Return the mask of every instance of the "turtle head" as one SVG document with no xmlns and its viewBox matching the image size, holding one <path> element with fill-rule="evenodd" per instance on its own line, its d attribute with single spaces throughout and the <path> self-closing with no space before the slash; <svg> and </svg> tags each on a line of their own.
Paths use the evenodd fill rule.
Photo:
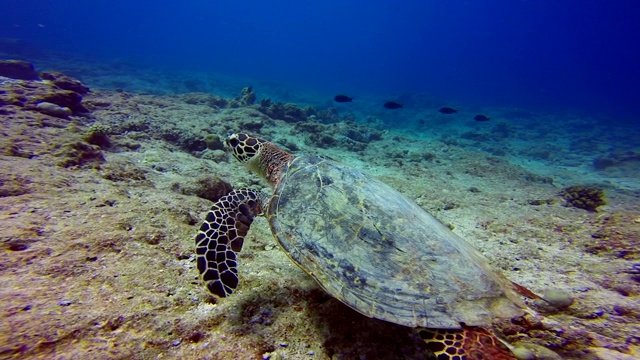
<svg viewBox="0 0 640 360">
<path fill-rule="evenodd" d="M 269 142 L 256 136 L 255 136 L 244 133 L 235 133 L 228 136 L 226 144 L 233 156 L 241 163 L 248 165 L 259 158 L 263 145 Z"/>
<path fill-rule="evenodd" d="M 271 184 L 276 185 L 279 180 L 283 170 L 286 166 L 287 162 L 294 158 L 294 156 L 271 142 L 250 134 L 242 133 L 235 133 L 228 136 L 226 143 L 232 154 L 238 161 L 244 164 L 251 170 L 266 178 Z"/>
</svg>

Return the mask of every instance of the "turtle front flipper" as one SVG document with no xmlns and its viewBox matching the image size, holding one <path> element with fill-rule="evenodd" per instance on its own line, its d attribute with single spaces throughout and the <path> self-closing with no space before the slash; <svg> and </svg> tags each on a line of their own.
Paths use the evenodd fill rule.
<svg viewBox="0 0 640 360">
<path fill-rule="evenodd" d="M 222 197 L 213 204 L 195 239 L 196 244 L 197 266 L 201 277 L 210 293 L 220 297 L 225 297 L 231 294 L 238 285 L 237 254 L 241 251 L 245 237 L 255 216 L 262 212 L 262 205 L 260 197 L 255 191 L 248 189 L 237 189 Z"/>
<path fill-rule="evenodd" d="M 443 329 L 417 328 L 418 333 L 425 342 L 429 350 L 435 354 L 437 360 L 452 360 L 456 359 L 475 360 L 517 360 L 508 346 L 501 340 L 489 331 L 481 327 L 463 326 L 463 329 Z"/>
</svg>

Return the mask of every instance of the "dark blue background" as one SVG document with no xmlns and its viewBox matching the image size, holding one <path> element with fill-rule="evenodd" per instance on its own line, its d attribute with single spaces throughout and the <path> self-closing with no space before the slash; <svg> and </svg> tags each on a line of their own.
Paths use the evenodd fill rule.
<svg viewBox="0 0 640 360">
<path fill-rule="evenodd" d="M 460 103 L 525 107 L 542 110 L 575 110 L 635 121 L 640 117 L 640 4 L 634 1 L 552 0 L 522 1 L 511 0 L 383 1 L 328 0 L 220 1 L 90 1 L 0 0 L 0 36 L 25 39 L 51 49 L 74 52 L 106 59 L 122 58 L 150 65 L 211 70 L 234 75 L 280 81 L 331 93 L 344 92 L 360 97 L 369 95 L 396 96 L 402 93 L 424 92 Z"/>
</svg>

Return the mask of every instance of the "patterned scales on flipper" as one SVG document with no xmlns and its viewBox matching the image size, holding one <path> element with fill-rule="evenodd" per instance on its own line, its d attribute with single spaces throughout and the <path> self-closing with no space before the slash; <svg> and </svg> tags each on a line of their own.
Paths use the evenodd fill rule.
<svg viewBox="0 0 640 360">
<path fill-rule="evenodd" d="M 497 339 L 496 336 L 484 328 L 476 327 L 463 326 L 462 329 L 441 329 L 419 328 L 417 330 L 422 339 L 425 341 L 429 350 L 433 352 L 437 360 L 516 360 L 513 354 L 508 347 Z"/>
<path fill-rule="evenodd" d="M 238 285 L 237 254 L 241 251 L 245 237 L 255 216 L 261 213 L 262 209 L 260 198 L 255 191 L 248 189 L 237 189 L 222 197 L 212 206 L 195 239 L 196 243 L 197 266 L 202 279 L 211 293 L 220 297 L 225 297 L 231 294 Z"/>
</svg>

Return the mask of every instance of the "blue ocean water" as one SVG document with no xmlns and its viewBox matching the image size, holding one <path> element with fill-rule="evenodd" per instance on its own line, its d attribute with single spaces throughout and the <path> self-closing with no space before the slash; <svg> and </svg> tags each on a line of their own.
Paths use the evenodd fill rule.
<svg viewBox="0 0 640 360">
<path fill-rule="evenodd" d="M 468 107 L 509 106 L 544 111 L 572 111 L 601 116 L 609 121 L 640 123 L 640 24 L 637 20 L 638 6 L 634 1 L 564 0 L 407 1 L 401 2 L 374 0 L 365 2 L 352 0 L 298 1 L 131 1 L 27 0 L 19 1 L 1 1 L 0 38 L 17 38 L 47 49 L 80 54 L 107 61 L 116 58 L 150 66 L 160 66 L 170 69 L 195 69 L 288 84 L 326 94 L 329 100 L 338 92 L 360 98 L 401 99 L 408 94 L 427 94 L 443 105 L 450 103 Z"/>
</svg>

